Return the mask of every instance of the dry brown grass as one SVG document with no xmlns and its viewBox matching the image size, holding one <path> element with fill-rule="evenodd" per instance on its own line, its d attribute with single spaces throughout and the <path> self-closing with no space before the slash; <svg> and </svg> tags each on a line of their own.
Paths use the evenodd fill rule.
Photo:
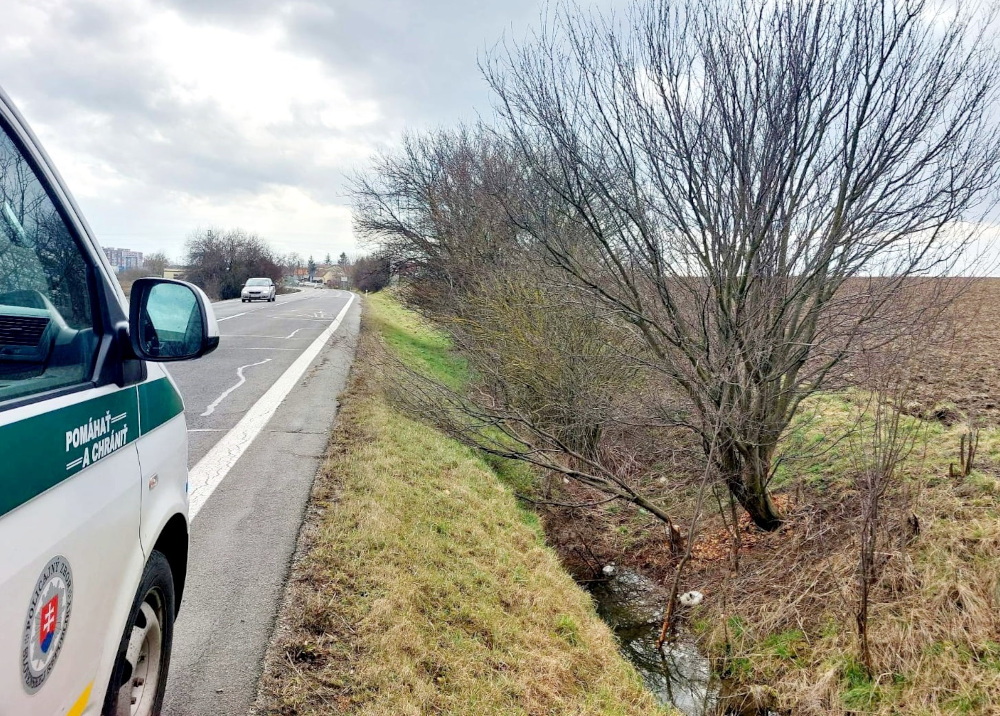
<svg viewBox="0 0 1000 716">
<path fill-rule="evenodd" d="M 870 634 L 876 674 L 870 680 L 859 663 L 856 629 L 859 505 L 846 477 L 851 466 L 846 441 L 824 454 L 822 465 L 800 465 L 788 479 L 788 524 L 777 534 L 763 535 L 744 522 L 747 548 L 736 576 L 727 571 L 724 559 L 699 564 L 688 579 L 706 588 L 710 599 L 693 620 L 716 659 L 717 669 L 734 678 L 737 690 L 765 684 L 776 692 L 778 705 L 794 714 L 1000 714 L 1000 485 L 995 474 L 1000 436 L 995 426 L 983 432 L 979 469 L 964 480 L 949 478 L 948 463 L 954 460 L 963 426 L 909 422 L 921 432 L 921 444 L 904 465 L 905 478 L 888 501 L 878 554 L 883 568 L 872 595 Z M 848 427 L 851 395 L 820 397 L 822 421 L 810 424 L 810 430 L 834 434 Z M 916 514 L 921 529 L 915 536 L 907 518 Z"/>
<path fill-rule="evenodd" d="M 1000 618 L 996 563 L 1000 542 L 1000 524 L 994 510 L 984 512 L 946 490 L 934 489 L 926 492 L 918 508 L 923 529 L 913 544 L 901 545 L 905 529 L 898 513 L 881 552 L 886 564 L 872 597 L 871 636 L 876 675 L 869 681 L 857 661 L 858 647 L 855 629 L 857 552 L 855 516 L 848 496 L 833 510 L 802 510 L 784 532 L 768 538 L 766 546 L 745 557 L 743 568 L 736 578 L 714 580 L 710 605 L 697 617 L 707 626 L 706 642 L 711 644 L 721 670 L 735 676 L 741 688 L 767 683 L 779 694 L 779 704 L 797 714 L 881 713 L 892 714 L 1000 713 Z"/>
<path fill-rule="evenodd" d="M 791 449 L 804 455 L 784 465 L 777 476 L 778 500 L 789 519 L 779 532 L 767 534 L 756 529 L 745 514 L 741 519 L 742 549 L 739 572 L 729 572 L 728 535 L 718 515 L 710 515 L 703 523 L 682 588 L 703 590 L 706 603 L 689 613 L 688 624 L 737 694 L 767 689 L 780 712 L 792 714 L 1000 714 L 1000 427 L 983 419 L 976 470 L 966 479 L 949 477 L 949 463 L 956 463 L 965 421 L 907 420 L 920 436 L 918 446 L 903 465 L 903 480 L 887 498 L 879 555 L 883 570 L 872 594 L 870 629 L 876 676 L 870 680 L 859 662 L 856 630 L 859 506 L 849 478 L 853 467 L 850 442 L 830 440 L 859 426 L 856 410 L 867 403 L 864 393 L 850 391 L 819 396 L 810 401 L 785 440 L 816 446 L 815 451 Z M 636 568 L 662 582 L 671 578 L 672 560 L 661 529 L 635 511 L 604 506 L 583 510 L 548 510 L 546 525 L 568 563 L 585 574 L 590 565 L 580 557 L 585 548 L 597 554 L 596 564 L 615 562 Z M 681 521 L 686 511 L 684 493 L 665 494 Z M 582 502 L 589 496 L 566 485 L 557 499 Z M 913 535 L 908 519 L 912 513 L 919 519 L 919 534 Z"/>
<path fill-rule="evenodd" d="M 268 714 L 647 714 L 660 712 L 631 667 L 620 658 L 609 630 L 597 617 L 589 599 L 563 571 L 555 554 L 544 545 L 533 517 L 520 511 L 513 497 L 484 463 L 463 447 L 391 410 L 379 393 L 379 376 L 371 360 L 377 341 L 377 328 L 392 328 L 395 342 L 412 333 L 413 360 L 439 359 L 439 343 L 378 298 L 368 303 L 359 353 L 325 466 L 318 478 L 275 638 L 268 655 L 256 711 Z"/>
</svg>

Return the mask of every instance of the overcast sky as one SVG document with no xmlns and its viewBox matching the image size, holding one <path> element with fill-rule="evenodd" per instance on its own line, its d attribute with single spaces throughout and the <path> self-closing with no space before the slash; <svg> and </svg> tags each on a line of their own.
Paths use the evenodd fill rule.
<svg viewBox="0 0 1000 716">
<path fill-rule="evenodd" d="M 182 259 L 184 239 L 197 227 L 240 227 L 261 233 L 277 251 L 317 257 L 355 251 L 344 176 L 363 167 L 374 149 L 394 143 L 404 128 L 443 126 L 489 113 L 490 97 L 475 63 L 484 50 L 505 35 L 520 39 L 539 19 L 544 0 L 312 0 L 285 2 L 261 0 L 0 0 L 0 82 L 22 111 L 65 178 L 102 245 L 146 251 L 164 250 L 175 260 Z"/>
</svg>

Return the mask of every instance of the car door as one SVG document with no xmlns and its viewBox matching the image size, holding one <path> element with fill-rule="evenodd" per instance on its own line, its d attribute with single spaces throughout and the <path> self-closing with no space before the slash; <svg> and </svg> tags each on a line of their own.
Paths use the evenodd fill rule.
<svg viewBox="0 0 1000 716">
<path fill-rule="evenodd" d="M 121 360 L 117 328 L 126 317 L 110 286 L 113 279 L 46 158 L 0 92 L 0 455 L 0 715 L 80 713 L 94 694 L 102 693 L 144 561 L 139 539 L 140 489 L 136 440 L 139 416 L 136 385 L 144 369 L 142 362 Z"/>
</svg>

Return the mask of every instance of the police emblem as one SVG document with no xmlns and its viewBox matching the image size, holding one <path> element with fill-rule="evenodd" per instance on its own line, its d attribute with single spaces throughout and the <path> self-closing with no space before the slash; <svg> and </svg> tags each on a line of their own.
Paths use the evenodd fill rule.
<svg viewBox="0 0 1000 716">
<path fill-rule="evenodd" d="M 71 611 L 73 590 L 72 572 L 68 562 L 63 556 L 56 556 L 48 562 L 38 579 L 29 605 L 22 642 L 21 665 L 24 689 L 32 695 L 41 688 L 51 672 L 64 642 Z"/>
</svg>

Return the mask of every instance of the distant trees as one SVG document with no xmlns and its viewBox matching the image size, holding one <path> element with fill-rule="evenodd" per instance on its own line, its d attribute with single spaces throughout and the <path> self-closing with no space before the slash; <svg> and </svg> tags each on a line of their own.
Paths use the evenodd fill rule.
<svg viewBox="0 0 1000 716">
<path fill-rule="evenodd" d="M 506 197 L 517 170 L 513 149 L 485 128 L 464 128 L 406 135 L 399 152 L 385 152 L 375 157 L 371 171 L 354 179 L 353 188 L 355 229 L 361 239 L 370 243 L 414 280 L 407 285 L 411 300 L 429 311 L 448 312 L 461 294 L 505 260 L 513 258 L 511 250 L 516 243 L 517 229 L 509 219 Z"/>
<path fill-rule="evenodd" d="M 259 235 L 238 228 L 224 231 L 211 229 L 194 233 L 186 243 L 188 272 L 186 276 L 188 280 L 200 286 L 212 297 L 226 299 L 239 297 L 241 289 L 247 279 L 254 276 L 268 277 L 277 282 L 281 280 L 282 270 L 269 246 Z"/>
<path fill-rule="evenodd" d="M 145 255 L 143 268 L 145 275 L 162 277 L 165 269 L 169 266 L 170 261 L 166 254 L 161 251 L 150 253 Z"/>
<path fill-rule="evenodd" d="M 297 276 L 297 272 L 303 264 L 303 259 L 297 252 L 290 252 L 281 259 L 280 263 L 285 274 Z"/>
<path fill-rule="evenodd" d="M 117 274 L 118 281 L 127 292 L 130 290 L 132 284 L 136 279 L 149 276 L 162 277 L 166 268 L 169 264 L 169 260 L 163 251 L 144 255 L 144 262 L 142 267 L 129 269 L 122 271 Z"/>
<path fill-rule="evenodd" d="M 359 290 L 369 292 L 376 292 L 388 286 L 391 276 L 391 265 L 387 256 L 374 254 L 360 257 L 351 265 L 349 275 L 352 285 Z M 345 253 L 341 256 L 346 258 Z"/>
<path fill-rule="evenodd" d="M 311 254 L 308 260 L 307 266 L 308 276 L 308 280 L 312 281 L 314 278 L 317 266 Z"/>
</svg>

